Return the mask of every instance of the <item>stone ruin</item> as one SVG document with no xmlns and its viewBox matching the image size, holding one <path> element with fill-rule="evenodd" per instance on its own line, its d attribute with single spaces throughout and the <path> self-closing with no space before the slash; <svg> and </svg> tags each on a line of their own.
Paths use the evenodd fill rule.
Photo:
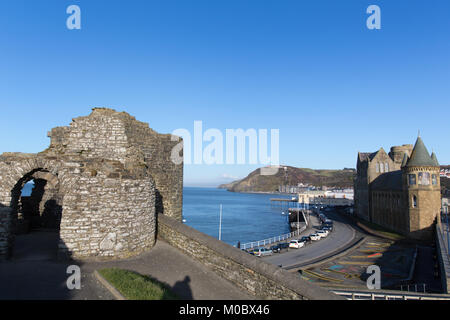
<svg viewBox="0 0 450 320">
<path fill-rule="evenodd" d="M 159 134 L 151 129 L 148 124 L 138 121 L 127 113 L 104 108 L 94 108 L 90 116 L 75 118 L 68 127 L 56 127 L 49 132 L 51 143 L 48 149 L 37 154 L 7 153 L 0 155 L 0 259 L 10 256 L 16 235 L 38 228 L 59 230 L 58 257 L 89 258 L 124 258 L 136 255 L 152 247 L 155 243 L 157 214 L 163 214 L 181 221 L 182 211 L 183 164 L 177 164 L 171 160 L 172 149 L 181 142 L 181 138 L 166 134 Z M 22 196 L 22 187 L 32 179 L 35 185 L 30 197 Z"/>
</svg>

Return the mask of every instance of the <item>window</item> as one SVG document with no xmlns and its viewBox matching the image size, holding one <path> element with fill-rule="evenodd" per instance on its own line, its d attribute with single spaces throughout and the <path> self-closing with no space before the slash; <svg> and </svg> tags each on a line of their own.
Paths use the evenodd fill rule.
<svg viewBox="0 0 450 320">
<path fill-rule="evenodd" d="M 411 185 L 415 185 L 416 183 L 416 175 L 414 174 L 408 174 L 408 184 Z"/>
<path fill-rule="evenodd" d="M 378 162 L 376 164 L 376 172 L 379 173 L 380 171 L 380 166 Z"/>
<path fill-rule="evenodd" d="M 383 163 L 380 163 L 380 172 L 384 172 Z"/>
<path fill-rule="evenodd" d="M 432 174 L 432 185 L 437 185 L 437 175 L 436 174 Z"/>
<path fill-rule="evenodd" d="M 420 185 L 430 185 L 430 173 L 426 172 L 419 172 L 418 176 L 419 184 Z"/>
<path fill-rule="evenodd" d="M 412 199 L 412 206 L 413 208 L 417 208 L 417 197 L 414 195 Z"/>
<path fill-rule="evenodd" d="M 388 172 L 389 172 L 389 166 L 387 162 L 385 164 L 385 171 Z"/>
</svg>

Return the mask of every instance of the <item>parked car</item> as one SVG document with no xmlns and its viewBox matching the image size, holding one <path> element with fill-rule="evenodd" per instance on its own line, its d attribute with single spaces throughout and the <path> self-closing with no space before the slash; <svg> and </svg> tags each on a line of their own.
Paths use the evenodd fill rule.
<svg viewBox="0 0 450 320">
<path fill-rule="evenodd" d="M 324 226 L 320 229 L 326 231 L 330 232 L 334 229 L 332 227 Z"/>
<path fill-rule="evenodd" d="M 278 246 L 280 247 L 280 251 L 284 250 L 284 249 L 288 250 L 289 246 L 289 243 L 285 242 L 281 243 L 279 243 Z"/>
<path fill-rule="evenodd" d="M 326 237 L 328 236 L 328 232 L 323 230 L 320 230 L 315 233 L 318 234 L 321 238 Z"/>
<path fill-rule="evenodd" d="M 317 234 L 313 234 L 309 235 L 309 236 L 312 241 L 316 241 L 321 239 L 321 236 Z"/>
<path fill-rule="evenodd" d="M 308 236 L 304 236 L 299 240 L 306 243 L 311 241 L 311 238 Z"/>
<path fill-rule="evenodd" d="M 271 249 L 273 253 L 280 253 L 281 251 L 281 247 L 278 245 L 274 245 L 270 247 L 270 251 Z"/>
<path fill-rule="evenodd" d="M 257 248 L 253 250 L 253 253 L 254 255 L 259 257 L 271 255 L 273 254 L 272 250 L 262 247 L 261 248 Z"/>
<path fill-rule="evenodd" d="M 292 248 L 296 248 L 296 249 L 300 248 L 304 246 L 304 242 L 298 241 L 300 240 L 291 240 L 289 244 L 289 247 Z"/>
</svg>

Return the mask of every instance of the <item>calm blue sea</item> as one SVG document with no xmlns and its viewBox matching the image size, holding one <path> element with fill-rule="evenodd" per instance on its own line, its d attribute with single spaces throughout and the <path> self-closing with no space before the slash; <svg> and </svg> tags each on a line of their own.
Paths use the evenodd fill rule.
<svg viewBox="0 0 450 320">
<path fill-rule="evenodd" d="M 260 194 L 234 193 L 222 189 L 185 187 L 183 197 L 183 217 L 187 220 L 185 224 L 211 236 L 218 238 L 219 232 L 219 226 L 220 204 L 223 204 L 222 221 L 222 241 L 235 246 L 239 240 L 242 244 L 250 241 L 261 240 L 290 232 L 287 220 L 287 214 L 282 215 L 280 206 L 275 206 L 271 207 L 270 198 L 290 198 L 287 196 Z"/>
</svg>

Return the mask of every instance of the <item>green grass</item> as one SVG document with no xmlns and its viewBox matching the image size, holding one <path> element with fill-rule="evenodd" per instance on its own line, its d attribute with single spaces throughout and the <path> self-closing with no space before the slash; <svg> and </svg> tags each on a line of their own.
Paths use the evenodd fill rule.
<svg viewBox="0 0 450 320">
<path fill-rule="evenodd" d="M 145 276 L 131 271 L 115 268 L 105 268 L 97 271 L 126 298 L 130 300 L 177 300 L 180 298 L 175 294 L 174 294 L 168 286 L 148 276 Z"/>
</svg>

